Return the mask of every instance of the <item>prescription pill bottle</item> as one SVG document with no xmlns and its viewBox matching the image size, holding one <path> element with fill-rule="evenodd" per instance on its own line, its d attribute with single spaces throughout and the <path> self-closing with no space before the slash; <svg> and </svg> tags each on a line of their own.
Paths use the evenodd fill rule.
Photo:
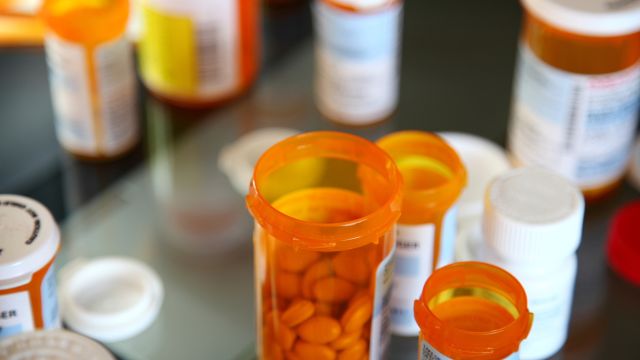
<svg viewBox="0 0 640 360">
<path fill-rule="evenodd" d="M 390 340 L 388 301 L 392 280 L 395 246 L 395 224 L 400 214 L 402 179 L 393 160 L 375 144 L 356 136 L 337 132 L 312 132 L 294 136 L 278 143 L 265 152 L 256 165 L 247 200 L 248 207 L 256 221 L 254 234 L 258 331 L 258 358 L 263 359 L 383 359 Z"/>
<path fill-rule="evenodd" d="M 83 158 L 101 160 L 117 157 L 131 149 L 139 139 L 139 128 L 136 105 L 136 81 L 131 46 L 126 36 L 126 29 L 129 10 L 128 0 L 45 0 L 42 11 L 46 27 L 45 46 L 54 111 L 57 136 L 63 147 L 73 154 Z"/>
<path fill-rule="evenodd" d="M 417 131 L 404 131 L 391 134 L 379 140 L 378 145 L 389 153 L 396 163 L 404 179 L 404 195 L 402 213 L 398 223 L 396 265 L 394 273 L 394 287 L 391 298 L 391 324 L 394 334 L 405 336 L 418 336 L 419 329 L 413 318 L 413 301 L 419 296 L 421 288 L 434 269 L 453 262 L 455 253 L 456 223 L 457 209 L 454 205 L 466 184 L 466 170 L 459 156 L 442 138 L 435 134 Z"/>
<path fill-rule="evenodd" d="M 502 359 L 517 360 L 519 345 L 529 332 L 533 318 L 527 307 L 527 295 L 518 280 L 501 268 L 486 263 L 476 262 L 458 262 L 436 270 L 427 281 L 419 298 L 415 303 L 415 319 L 420 327 L 419 352 L 418 360 L 439 360 L 458 359 L 497 360 Z"/>
<path fill-rule="evenodd" d="M 43 205 L 29 198 L 13 195 L 0 195 L 0 339 L 31 330 L 59 328 L 61 324 L 58 307 L 54 269 L 53 265 L 60 243 L 59 231 L 53 217 Z"/>
<path fill-rule="evenodd" d="M 400 48 L 403 6 L 403 0 L 315 0 L 313 8 L 316 38 L 315 52 L 316 56 L 315 89 L 317 106 L 322 114 L 332 121 L 349 125 L 367 125 L 385 120 L 393 114 L 397 106 L 399 91 Z"/>
<path fill-rule="evenodd" d="M 599 0 L 521 0 L 526 10 L 514 87 L 509 138 L 509 148 L 514 161 L 518 165 L 546 167 L 568 178 L 582 190 L 588 200 L 595 200 L 609 193 L 619 185 L 626 168 L 637 123 L 640 92 L 640 0 L 619 1 Z"/>
<path fill-rule="evenodd" d="M 143 28 L 139 42 L 139 57 L 142 79 L 149 90 L 158 97 L 176 105 L 190 107 L 203 107 L 215 105 L 235 97 L 249 88 L 256 78 L 259 58 L 258 54 L 259 28 L 259 0 L 144 0 L 142 6 Z"/>
</svg>

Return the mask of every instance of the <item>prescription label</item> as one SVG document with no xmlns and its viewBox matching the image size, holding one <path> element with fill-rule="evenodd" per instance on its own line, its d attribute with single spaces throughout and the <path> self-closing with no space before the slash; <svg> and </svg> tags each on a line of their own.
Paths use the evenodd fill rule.
<svg viewBox="0 0 640 360">
<path fill-rule="evenodd" d="M 395 109 L 398 99 L 399 67 L 399 53 L 401 32 L 402 4 L 396 4 L 382 10 L 365 13 L 359 13 L 343 10 L 330 5 L 325 1 L 315 1 L 315 22 L 317 38 L 316 47 L 316 92 L 318 104 L 321 111 L 330 117 L 355 124 L 361 124 L 382 119 L 387 116 Z"/>
<path fill-rule="evenodd" d="M 426 281 L 433 271 L 434 261 L 435 240 L 437 235 L 437 229 L 435 224 L 425 224 L 421 225 L 398 225 L 396 265 L 394 273 L 394 288 L 392 293 L 391 308 L 392 329 L 395 333 L 403 335 L 418 335 L 419 327 L 415 321 L 413 311 L 414 300 L 418 299 Z M 446 213 L 440 225 L 440 248 L 436 268 L 441 267 L 453 262 L 455 253 L 456 221 L 456 208 L 454 207 Z"/>
<path fill-rule="evenodd" d="M 431 346 L 428 342 L 423 339 L 421 339 L 419 347 L 419 353 L 418 360 L 452 360 L 452 358 L 446 356 L 441 353 Z M 520 358 L 518 352 L 512 354 L 503 360 L 519 360 Z"/>
<path fill-rule="evenodd" d="M 515 84 L 509 141 L 509 147 L 517 162 L 529 166 L 542 166 L 560 173 L 582 188 L 593 188 L 614 180 L 625 171 L 637 123 L 638 103 L 640 96 L 640 63 L 620 72 L 602 75 L 584 75 L 571 73 L 551 67 L 538 58 L 527 45 L 520 45 L 520 54 Z"/>
<path fill-rule="evenodd" d="M 198 96 L 208 97 L 215 96 L 223 96 L 235 91 L 239 82 L 239 48 L 238 1 L 219 0 L 187 2 L 171 0 L 150 0 L 143 4 L 144 33 L 140 40 L 141 62 L 141 70 L 144 78 L 148 85 L 162 93 L 185 97 Z"/>
<path fill-rule="evenodd" d="M 375 360 L 387 358 L 387 354 L 391 338 L 389 330 L 390 318 L 390 302 L 396 251 L 397 245 L 394 246 L 387 257 L 380 262 L 376 271 L 376 282 L 373 312 L 372 318 L 370 348 L 369 358 Z"/>
<path fill-rule="evenodd" d="M 48 33 L 45 38 L 46 59 L 49 70 L 49 79 L 55 117 L 55 126 L 58 138 L 64 146 L 82 153 L 95 153 L 97 146 L 93 117 L 90 84 L 88 74 L 86 51 L 82 46 L 65 40 L 52 33 Z"/>
<path fill-rule="evenodd" d="M 13 335 L 28 331 L 34 330 L 34 320 L 32 314 L 31 302 L 28 292 L 24 291 L 5 295 L 0 295 L 0 339 Z"/>
<path fill-rule="evenodd" d="M 57 328 L 61 328 L 61 322 L 56 289 L 55 266 L 51 265 L 42 281 L 41 290 L 43 325 L 45 329 Z"/>
<path fill-rule="evenodd" d="M 139 131 L 136 113 L 136 82 L 131 44 L 127 38 L 124 36 L 118 39 L 102 45 L 95 50 L 94 58 L 97 86 L 99 97 L 100 134 L 99 141 L 102 153 L 109 154 L 120 152 L 137 140 Z"/>
</svg>

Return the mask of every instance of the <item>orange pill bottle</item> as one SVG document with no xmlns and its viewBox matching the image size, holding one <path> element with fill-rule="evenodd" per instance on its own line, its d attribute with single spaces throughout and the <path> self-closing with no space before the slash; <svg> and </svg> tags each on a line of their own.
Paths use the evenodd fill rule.
<svg viewBox="0 0 640 360">
<path fill-rule="evenodd" d="M 46 0 L 43 5 L 42 13 L 46 26 L 45 46 L 56 125 L 57 136 L 63 147 L 73 154 L 83 158 L 99 160 L 114 158 L 130 150 L 139 139 L 139 125 L 137 116 L 135 71 L 131 46 L 125 35 L 129 10 L 128 0 Z"/>
<path fill-rule="evenodd" d="M 362 138 L 338 132 L 311 132 L 289 138 L 275 145 L 264 153 L 256 165 L 247 200 L 248 207 L 256 221 L 254 234 L 258 332 L 258 355 L 260 359 L 383 359 L 391 336 L 388 327 L 389 303 L 395 245 L 395 223 L 400 215 L 402 180 L 392 159 L 376 145 Z"/>
<path fill-rule="evenodd" d="M 391 299 L 391 326 L 394 334 L 405 336 L 418 336 L 419 329 L 413 318 L 413 301 L 419 295 L 423 285 L 434 269 L 449 264 L 454 260 L 457 210 L 455 204 L 466 184 L 466 170 L 457 153 L 439 136 L 431 133 L 416 131 L 404 131 L 391 134 L 382 138 L 377 142 L 380 147 L 388 152 L 395 161 L 404 179 L 404 196 L 401 216 L 398 222 L 398 230 L 396 264 L 394 275 L 394 286 Z"/>
<path fill-rule="evenodd" d="M 587 200 L 597 199 L 609 193 L 619 185 L 626 169 L 638 119 L 638 103 L 640 99 L 640 1 L 574 0 L 521 0 L 525 10 L 525 16 L 514 88 L 509 139 L 509 149 L 515 163 L 519 165 L 546 167 L 568 178 L 583 191 Z"/>
<path fill-rule="evenodd" d="M 415 320 L 420 325 L 419 354 L 418 359 L 446 360 L 453 359 L 496 360 L 502 359 L 517 360 L 520 342 L 527 337 L 533 320 L 533 315 L 528 311 L 526 293 L 516 278 L 501 268 L 481 262 L 458 262 L 436 270 L 427 281 L 420 297 L 414 303 Z"/>
<path fill-rule="evenodd" d="M 190 107 L 204 107 L 216 105 L 232 98 L 247 90 L 256 79 L 259 57 L 258 53 L 259 35 L 259 0 L 145 0 L 142 4 L 143 27 L 139 41 L 139 56 L 142 79 L 149 90 L 158 97 L 176 105 Z"/>
</svg>

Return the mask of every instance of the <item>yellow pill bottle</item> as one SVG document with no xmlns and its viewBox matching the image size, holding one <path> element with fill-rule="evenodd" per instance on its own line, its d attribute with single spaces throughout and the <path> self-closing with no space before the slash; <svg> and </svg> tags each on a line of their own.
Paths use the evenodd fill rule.
<svg viewBox="0 0 640 360">
<path fill-rule="evenodd" d="M 414 303 L 415 320 L 420 325 L 419 354 L 418 359 L 448 360 L 453 359 L 498 360 L 504 359 L 511 360 L 519 359 L 518 352 L 520 344 L 527 336 L 532 325 L 533 317 L 527 307 L 527 297 L 524 289 L 517 279 L 501 268 L 481 262 L 458 262 L 436 270 L 427 281 L 421 295 Z"/>
<path fill-rule="evenodd" d="M 126 37 L 126 29 L 129 12 L 128 0 L 46 0 L 41 11 L 46 27 L 45 48 L 49 73 L 57 136 L 63 147 L 78 157 L 94 160 L 107 160 L 123 154 L 132 148 L 139 139 L 139 126 L 137 114 L 135 71 L 131 45 Z"/>
<path fill-rule="evenodd" d="M 402 182 L 400 174 L 392 159 L 376 145 L 357 136 L 336 132 L 312 132 L 291 137 L 275 145 L 264 153 L 256 165 L 246 203 L 256 222 L 254 234 L 258 332 L 258 358 L 263 359 L 384 359 L 390 336 L 388 325 L 388 300 L 391 286 L 395 245 L 395 223 L 400 215 Z"/>
</svg>

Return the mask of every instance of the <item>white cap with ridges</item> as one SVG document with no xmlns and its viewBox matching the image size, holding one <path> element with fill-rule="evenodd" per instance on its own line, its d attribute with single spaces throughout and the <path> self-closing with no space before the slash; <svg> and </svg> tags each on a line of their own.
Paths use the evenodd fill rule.
<svg viewBox="0 0 640 360">
<path fill-rule="evenodd" d="M 533 262 L 547 262 L 566 258 L 577 250 L 581 239 L 584 210 L 584 198 L 579 190 L 562 177 L 547 170 L 536 168 L 519 168 L 511 171 L 496 179 L 489 187 L 485 198 L 484 229 L 485 241 L 501 256 L 512 261 Z"/>
</svg>

